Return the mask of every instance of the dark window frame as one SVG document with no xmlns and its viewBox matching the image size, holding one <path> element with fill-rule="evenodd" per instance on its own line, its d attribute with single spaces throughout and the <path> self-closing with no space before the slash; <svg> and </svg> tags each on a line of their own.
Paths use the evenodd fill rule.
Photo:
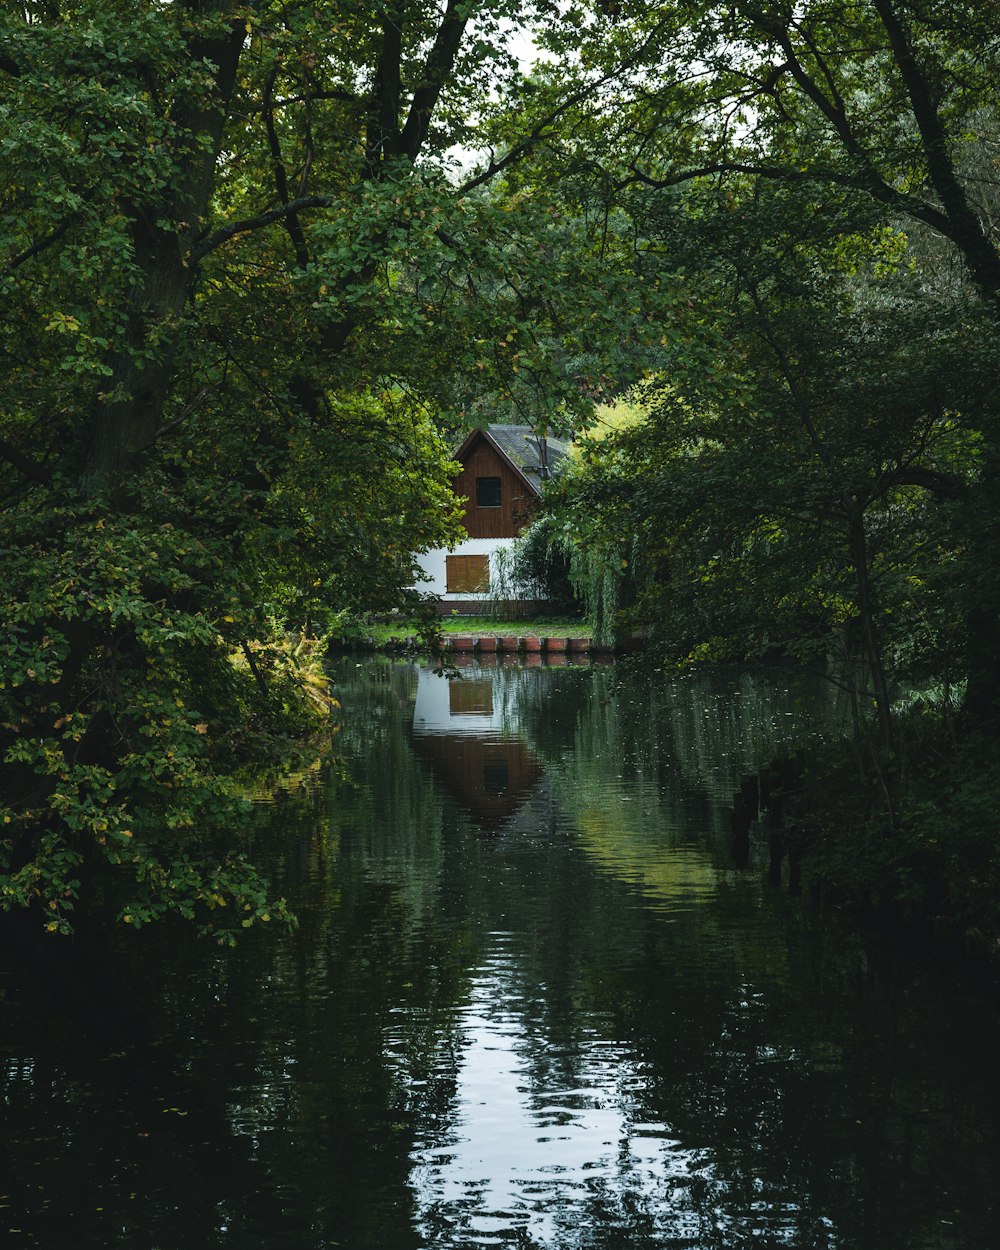
<svg viewBox="0 0 1000 1250">
<path fill-rule="evenodd" d="M 503 505 L 502 480 L 500 476 L 476 476 L 475 483 L 476 504 L 477 508 L 500 509 Z M 484 502 L 484 496 L 490 500 L 495 500 L 495 502 Z"/>
</svg>

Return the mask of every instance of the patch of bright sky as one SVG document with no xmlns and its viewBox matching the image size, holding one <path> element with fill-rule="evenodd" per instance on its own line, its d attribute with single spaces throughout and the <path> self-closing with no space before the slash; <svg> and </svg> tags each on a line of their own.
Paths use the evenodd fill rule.
<svg viewBox="0 0 1000 1250">
<path fill-rule="evenodd" d="M 556 58 L 546 50 L 539 48 L 529 28 L 510 22 L 501 24 L 501 35 L 505 42 L 505 49 L 514 61 L 522 77 L 528 77 L 536 64 L 546 62 L 553 63 Z M 460 144 L 453 147 L 445 153 L 445 160 L 456 179 L 465 179 L 480 166 L 489 155 L 485 147 Z"/>
</svg>

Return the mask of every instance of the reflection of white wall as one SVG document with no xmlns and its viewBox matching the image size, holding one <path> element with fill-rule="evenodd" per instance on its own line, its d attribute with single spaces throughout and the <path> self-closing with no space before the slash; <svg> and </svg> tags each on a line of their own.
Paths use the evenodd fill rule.
<svg viewBox="0 0 1000 1250">
<path fill-rule="evenodd" d="M 489 555 L 491 559 L 491 581 L 495 576 L 493 553 L 500 549 L 512 547 L 515 540 L 511 538 L 470 538 L 458 544 L 450 550 L 438 549 L 420 554 L 416 558 L 417 565 L 430 580 L 418 583 L 418 590 L 440 596 L 445 603 L 450 601 L 487 600 L 489 595 L 464 592 L 448 593 L 446 589 L 446 559 L 448 555 Z"/>
<path fill-rule="evenodd" d="M 439 734 L 496 738 L 502 729 L 511 730 L 510 711 L 502 698 L 495 698 L 492 712 L 462 713 L 455 714 L 451 711 L 450 680 L 425 667 L 418 672 L 418 682 L 413 721 L 413 730 L 416 735 Z M 493 683 L 493 675 L 487 672 L 480 677 L 467 678 L 459 677 L 454 681 L 477 680 Z"/>
</svg>

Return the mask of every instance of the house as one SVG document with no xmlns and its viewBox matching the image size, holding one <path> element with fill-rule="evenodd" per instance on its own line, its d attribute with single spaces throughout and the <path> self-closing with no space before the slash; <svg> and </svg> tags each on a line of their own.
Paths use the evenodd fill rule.
<svg viewBox="0 0 1000 1250">
<path fill-rule="evenodd" d="M 462 469 L 453 484 L 456 495 L 465 502 L 463 521 L 468 537 L 450 550 L 436 549 L 418 556 L 417 562 L 427 579 L 420 588 L 440 598 L 442 612 L 475 613 L 502 592 L 503 580 L 502 558 L 497 553 L 512 548 L 515 538 L 530 522 L 546 480 L 556 474 L 569 449 L 566 440 L 538 435 L 527 425 L 493 424 L 471 432 L 454 454 Z"/>
</svg>

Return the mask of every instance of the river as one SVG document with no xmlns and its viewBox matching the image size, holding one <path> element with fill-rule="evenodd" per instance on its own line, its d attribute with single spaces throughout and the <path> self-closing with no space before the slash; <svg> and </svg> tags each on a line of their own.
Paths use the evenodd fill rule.
<svg viewBox="0 0 1000 1250">
<path fill-rule="evenodd" d="M 232 952 L 164 926 L 53 963 L 51 978 L 0 953 L 0 1244 L 17 1248 L 467 1250 L 476 1248 L 762 1250 L 986 1250 L 1000 1244 L 1000 1027 L 993 995 L 932 960 L 769 881 L 766 844 L 755 836 L 748 865 L 732 861 L 729 807 L 743 775 L 837 731 L 843 714 L 832 686 L 777 671 L 672 680 L 639 664 L 588 668 L 469 667 L 451 680 L 416 662 L 346 658 L 333 671 L 343 715 L 336 760 L 256 806 L 261 851 L 301 919 L 294 933 L 254 931 Z"/>
</svg>

